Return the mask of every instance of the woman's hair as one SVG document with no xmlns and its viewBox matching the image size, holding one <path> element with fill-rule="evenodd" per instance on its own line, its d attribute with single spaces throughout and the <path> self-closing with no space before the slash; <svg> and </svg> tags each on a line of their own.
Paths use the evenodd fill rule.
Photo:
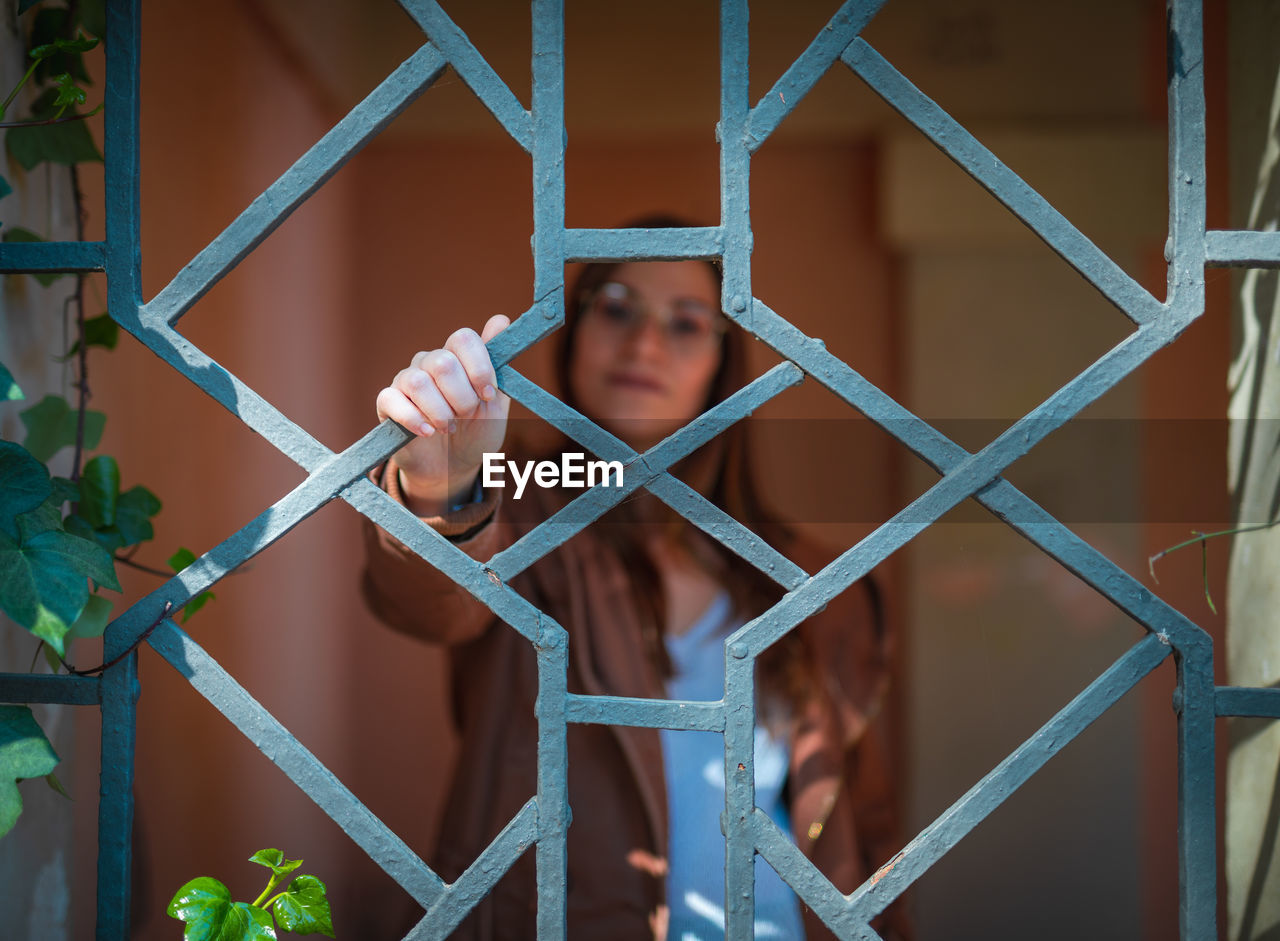
<svg viewBox="0 0 1280 941">
<path fill-rule="evenodd" d="M 647 495 L 624 503 L 602 519 L 599 534 L 617 552 L 630 576 L 631 593 L 646 625 L 646 643 L 664 675 L 671 673 L 663 635 L 665 628 L 665 603 L 660 576 L 637 534 L 653 524 L 666 525 L 729 592 L 736 615 L 751 619 L 781 598 L 782 588 L 716 540 L 702 534 L 654 497 Z M 670 470 L 705 496 L 708 500 L 777 548 L 783 548 L 793 535 L 761 501 L 754 477 L 748 423 L 740 419 Z M 581 411 L 570 380 L 571 364 L 584 306 L 593 293 L 613 275 L 623 262 L 586 264 L 566 293 L 566 324 L 560 332 L 554 367 L 564 402 Z M 761 680 L 765 691 L 797 703 L 805 696 L 809 669 L 797 632 L 791 632 L 761 659 Z M 746 347 L 749 336 L 732 325 L 722 336 L 719 365 L 710 386 L 704 412 L 747 383 L 748 375 Z M 693 224 L 676 216 L 655 215 L 633 220 L 623 228 L 684 228 Z M 718 288 L 723 276 L 718 262 L 707 260 Z"/>
</svg>

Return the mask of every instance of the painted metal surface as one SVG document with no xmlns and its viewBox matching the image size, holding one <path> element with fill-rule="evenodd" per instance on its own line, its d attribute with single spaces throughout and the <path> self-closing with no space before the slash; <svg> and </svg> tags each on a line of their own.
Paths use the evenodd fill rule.
<svg viewBox="0 0 1280 941">
<path fill-rule="evenodd" d="M 140 0 L 108 0 L 106 97 L 107 238 L 103 243 L 0 244 L 0 271 L 107 271 L 111 315 L 159 356 L 309 472 L 303 483 L 113 621 L 106 634 L 106 659 L 125 653 L 151 628 L 146 641 L 237 726 L 425 909 L 408 939 L 444 938 L 531 845 L 537 857 L 539 937 L 565 935 L 568 722 L 709 730 L 724 735 L 727 935 L 752 936 L 755 854 L 759 852 L 841 938 L 877 938 L 869 922 L 1071 740 L 1172 653 L 1177 666 L 1181 934 L 1185 940 L 1215 937 L 1214 716 L 1280 716 L 1280 691 L 1215 687 L 1209 636 L 1002 478 L 1005 468 L 1143 364 L 1203 312 L 1205 266 L 1279 267 L 1280 239 L 1276 233 L 1205 230 L 1203 42 L 1199 2 L 1174 0 L 1169 4 L 1169 281 L 1164 302 L 1145 291 L 1061 214 L 859 37 L 883 2 L 847 2 L 754 107 L 748 101 L 748 0 L 721 0 L 721 224 L 679 231 L 564 228 L 564 20 L 561 0 L 533 2 L 533 99 L 527 111 L 434 0 L 401 0 L 429 40 L 261 195 L 149 302 L 141 297 L 138 152 Z M 608 510 L 625 492 L 592 490 L 486 564 L 475 562 L 373 486 L 364 474 L 407 440 L 405 431 L 387 422 L 335 454 L 178 333 L 174 324 L 210 289 L 449 65 L 532 159 L 534 302 L 490 347 L 504 391 L 601 457 L 630 464 L 627 493 L 641 485 L 782 585 L 785 598 L 727 639 L 723 701 L 698 703 L 569 694 L 566 688 L 568 638 L 562 627 L 506 586 L 508 580 Z M 755 660 L 765 648 L 970 496 L 1142 625 L 1149 633 L 849 896 L 838 893 L 754 804 Z M 751 295 L 750 158 L 829 68 L 846 65 L 1029 227 L 1136 326 L 1136 330 L 981 450 L 970 454 Z M 522 810 L 457 882 L 447 885 L 167 615 L 333 500 L 343 499 L 465 587 L 535 647 L 539 680 L 537 790 Z M 721 258 L 724 312 L 787 361 L 643 455 L 635 452 L 505 364 L 563 322 L 566 260 Z M 807 574 L 667 472 L 672 462 L 807 375 L 897 438 L 942 475 L 932 488 L 817 574 Z M 0 675 L 0 700 L 100 706 L 103 728 L 97 937 L 102 941 L 127 939 L 137 656 L 129 655 L 98 679 Z"/>
</svg>

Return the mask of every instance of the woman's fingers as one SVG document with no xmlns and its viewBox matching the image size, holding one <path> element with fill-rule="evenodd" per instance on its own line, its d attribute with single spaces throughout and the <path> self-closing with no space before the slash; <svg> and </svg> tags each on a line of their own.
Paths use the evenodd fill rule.
<svg viewBox="0 0 1280 941">
<path fill-rule="evenodd" d="M 397 374 L 391 386 L 380 392 L 377 401 L 378 419 L 391 418 L 403 426 L 420 434 L 429 435 L 435 431 L 450 432 L 456 429 L 456 419 L 470 417 L 484 403 L 493 401 L 498 395 L 496 374 L 485 343 L 510 325 L 510 320 L 504 315 L 494 315 L 488 319 L 480 335 L 468 327 L 454 332 L 441 349 L 419 351 L 413 357 L 409 367 Z"/>
<path fill-rule="evenodd" d="M 436 430 L 427 420 L 418 407 L 399 389 L 393 386 L 380 391 L 377 398 L 377 413 L 379 421 L 389 418 L 408 430 L 423 436 L 431 436 Z"/>
<path fill-rule="evenodd" d="M 495 398 L 497 393 L 497 377 L 483 338 L 468 327 L 452 333 L 445 344 L 445 350 L 455 356 L 463 371 L 471 390 L 479 401 L 489 402 Z"/>
<path fill-rule="evenodd" d="M 403 394 L 422 416 L 418 423 L 427 422 L 439 432 L 450 432 L 454 429 L 457 413 L 446 398 L 430 368 L 416 368 L 412 366 L 398 373 L 391 387 Z M 432 362 L 429 356 L 423 364 L 430 367 Z"/>
</svg>

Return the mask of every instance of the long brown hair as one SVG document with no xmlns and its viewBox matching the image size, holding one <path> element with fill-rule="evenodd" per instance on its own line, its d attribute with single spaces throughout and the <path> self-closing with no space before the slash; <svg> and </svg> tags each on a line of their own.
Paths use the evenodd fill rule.
<svg viewBox="0 0 1280 941">
<path fill-rule="evenodd" d="M 661 577 L 638 534 L 644 531 L 643 523 L 664 525 L 729 592 L 735 615 L 746 620 L 761 613 L 782 597 L 783 589 L 750 564 L 690 524 L 648 493 L 622 504 L 595 524 L 602 539 L 616 552 L 630 578 L 630 593 L 646 627 L 646 643 L 663 676 L 672 673 L 664 639 L 666 606 Z M 744 420 L 735 423 L 671 469 L 675 475 L 782 552 L 794 535 L 762 502 L 754 476 L 748 423 Z M 584 305 L 598 287 L 608 281 L 622 262 L 586 264 L 571 285 L 566 298 L 566 323 L 560 333 L 554 366 L 564 402 L 582 411 L 570 381 L 570 369 Z M 797 705 L 808 694 L 811 670 L 799 633 L 793 631 L 767 651 L 760 661 L 760 678 L 765 694 Z M 747 383 L 746 334 L 732 324 L 722 337 L 719 366 L 711 382 L 704 412 Z M 689 228 L 689 222 L 674 216 L 656 215 L 634 220 L 624 228 Z M 708 260 L 718 288 L 723 278 L 718 263 Z"/>
</svg>

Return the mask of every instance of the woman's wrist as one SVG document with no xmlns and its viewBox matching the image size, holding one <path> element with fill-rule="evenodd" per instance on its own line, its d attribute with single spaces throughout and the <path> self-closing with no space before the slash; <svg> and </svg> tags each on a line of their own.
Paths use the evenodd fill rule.
<svg viewBox="0 0 1280 941">
<path fill-rule="evenodd" d="M 437 481 L 417 479 L 393 462 L 397 486 L 404 503 L 415 515 L 422 517 L 436 517 L 457 511 L 468 505 L 480 502 L 484 495 L 479 485 L 479 472 L 473 472 L 460 480 L 450 481 L 452 485 L 442 493 Z"/>
</svg>

